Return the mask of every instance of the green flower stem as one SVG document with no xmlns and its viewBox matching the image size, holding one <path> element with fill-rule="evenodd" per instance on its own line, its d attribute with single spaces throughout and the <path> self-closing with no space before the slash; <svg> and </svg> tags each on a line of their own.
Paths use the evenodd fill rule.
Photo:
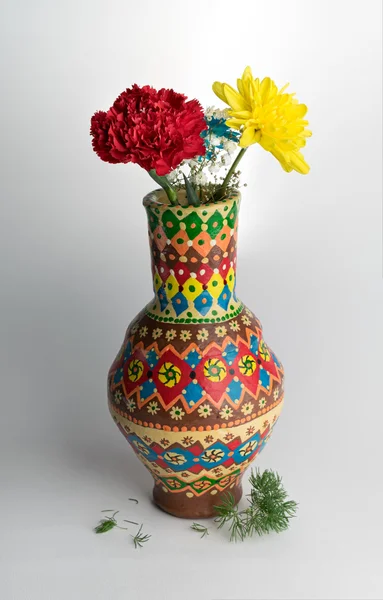
<svg viewBox="0 0 383 600">
<path fill-rule="evenodd" d="M 247 149 L 248 148 L 242 148 L 235 159 L 226 176 L 220 188 L 220 194 L 224 194 L 232 176 L 236 169 L 238 164 L 242 158 Z"/>
<path fill-rule="evenodd" d="M 159 176 L 153 168 L 152 170 L 148 171 L 149 174 L 152 178 L 157 183 L 163 188 L 166 193 L 171 205 L 178 205 L 177 194 L 174 188 L 170 184 L 166 177 L 167 176 Z"/>
</svg>

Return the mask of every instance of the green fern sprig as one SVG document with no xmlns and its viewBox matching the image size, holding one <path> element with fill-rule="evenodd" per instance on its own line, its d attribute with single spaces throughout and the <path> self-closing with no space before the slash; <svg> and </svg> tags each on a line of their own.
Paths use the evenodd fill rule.
<svg viewBox="0 0 383 600">
<path fill-rule="evenodd" d="M 135 536 L 131 536 L 133 539 L 133 541 L 135 548 L 142 547 L 144 543 L 148 541 L 151 536 L 152 535 L 145 534 L 145 535 L 141 533 L 143 525 L 141 523 L 141 525 L 138 531 Z"/>
<path fill-rule="evenodd" d="M 208 528 L 198 523 L 194 522 L 191 526 L 191 529 L 197 532 L 201 533 L 201 538 L 202 538 L 209 534 Z"/>
<path fill-rule="evenodd" d="M 260 535 L 267 534 L 273 531 L 278 533 L 287 529 L 291 518 L 295 516 L 297 508 L 297 503 L 291 500 L 287 500 L 287 493 L 283 487 L 281 477 L 276 473 L 270 470 L 265 470 L 262 475 L 258 469 L 249 477 L 251 490 L 247 497 L 250 505 L 243 510 L 239 510 L 232 493 L 227 493 L 221 504 L 214 507 L 217 515 L 215 520 L 219 529 L 227 524 L 229 528 L 231 541 L 241 541 L 255 534 Z"/>
<path fill-rule="evenodd" d="M 114 511 L 112 516 L 107 516 L 100 520 L 99 524 L 94 528 L 94 532 L 98 534 L 103 533 L 105 533 L 116 527 L 120 528 L 115 518 L 119 511 Z M 107 509 L 100 512 L 111 512 L 114 510 L 112 509 Z"/>
</svg>

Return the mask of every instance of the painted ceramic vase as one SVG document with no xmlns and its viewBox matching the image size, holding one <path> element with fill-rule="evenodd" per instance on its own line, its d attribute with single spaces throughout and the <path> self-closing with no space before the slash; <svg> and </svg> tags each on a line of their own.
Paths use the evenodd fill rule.
<svg viewBox="0 0 383 600">
<path fill-rule="evenodd" d="M 161 192 L 153 192 L 144 198 L 148 219 L 153 281 L 155 297 L 136 317 L 129 326 L 122 346 L 109 372 L 108 381 L 109 408 L 118 427 L 154 478 L 154 501 L 162 509 L 176 516 L 190 518 L 211 516 L 224 495 L 230 491 L 238 502 L 242 493 L 241 479 L 245 470 L 265 446 L 279 417 L 283 402 L 283 367 L 264 340 L 260 322 L 236 296 L 236 252 L 240 195 L 235 195 L 221 201 L 194 207 L 170 206 Z"/>
</svg>

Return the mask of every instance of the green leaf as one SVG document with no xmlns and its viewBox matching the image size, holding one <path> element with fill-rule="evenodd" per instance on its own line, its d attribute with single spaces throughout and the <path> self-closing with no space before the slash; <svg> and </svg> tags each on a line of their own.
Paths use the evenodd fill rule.
<svg viewBox="0 0 383 600">
<path fill-rule="evenodd" d="M 152 170 L 148 171 L 149 174 L 152 178 L 157 183 L 163 188 L 167 195 L 169 199 L 171 205 L 178 205 L 177 193 L 171 185 L 165 176 L 159 176 L 153 168 Z"/>
<path fill-rule="evenodd" d="M 188 203 L 188 205 L 199 206 L 200 206 L 200 200 L 194 188 L 186 177 L 187 176 L 183 175 L 185 184 L 186 192 Z"/>
</svg>

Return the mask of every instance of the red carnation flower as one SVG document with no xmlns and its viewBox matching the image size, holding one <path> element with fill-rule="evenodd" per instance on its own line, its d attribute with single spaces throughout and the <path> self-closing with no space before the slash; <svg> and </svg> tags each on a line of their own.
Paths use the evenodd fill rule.
<svg viewBox="0 0 383 600">
<path fill-rule="evenodd" d="M 162 89 L 158 91 L 148 86 L 141 87 L 134 85 L 118 97 L 108 112 L 98 111 L 91 120 L 92 147 L 102 160 L 112 163 L 136 163 L 148 171 L 154 169 L 158 175 L 164 176 L 174 169 L 184 160 L 205 154 L 205 146 L 200 133 L 207 129 L 202 108 L 197 100 L 188 101 L 185 95 L 176 93 L 171 89 Z"/>
</svg>

